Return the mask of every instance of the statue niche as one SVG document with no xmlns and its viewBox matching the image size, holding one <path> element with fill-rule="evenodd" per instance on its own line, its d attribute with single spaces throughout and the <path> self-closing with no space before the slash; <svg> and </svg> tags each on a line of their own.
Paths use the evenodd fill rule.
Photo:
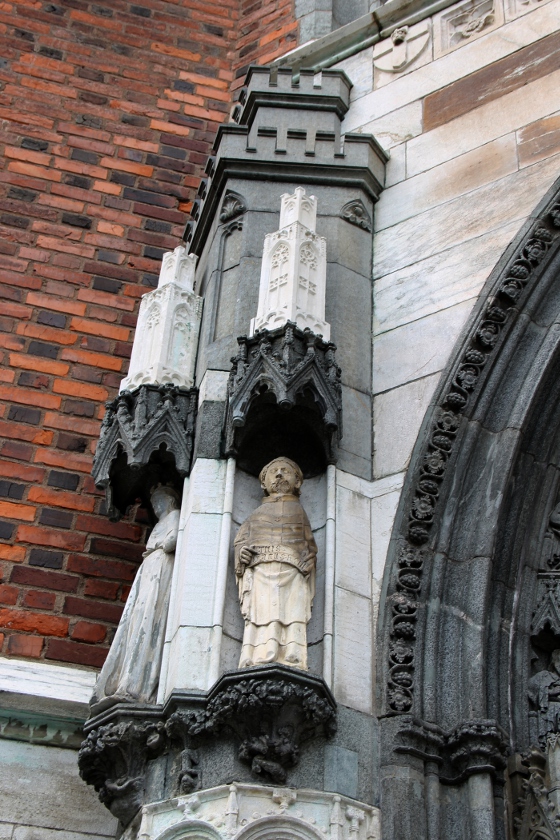
<svg viewBox="0 0 560 840">
<path fill-rule="evenodd" d="M 265 495 L 261 504 L 242 524 L 235 539 L 235 567 L 241 610 L 245 623 L 245 627 L 239 667 L 277 663 L 307 670 L 307 624 L 310 619 L 315 587 L 315 572 L 317 548 L 308 518 L 298 499 L 303 479 L 302 471 L 296 463 L 281 456 L 263 467 L 259 477 Z"/>
<path fill-rule="evenodd" d="M 97 714 L 104 709 L 118 702 L 155 703 L 157 695 L 169 601 L 173 564 L 179 524 L 179 500 L 176 492 L 170 487 L 160 486 L 151 491 L 151 504 L 158 521 L 149 537 L 141 566 L 136 576 L 107 658 L 99 675 L 91 701 L 92 713 Z"/>
</svg>

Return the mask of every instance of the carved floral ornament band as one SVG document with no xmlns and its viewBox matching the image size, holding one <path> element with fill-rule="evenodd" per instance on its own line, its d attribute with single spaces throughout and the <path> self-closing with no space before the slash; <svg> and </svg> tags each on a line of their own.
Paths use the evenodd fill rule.
<svg viewBox="0 0 560 840">
<path fill-rule="evenodd" d="M 484 369 L 496 350 L 504 327 L 533 279 L 537 269 L 551 248 L 560 238 L 560 203 L 557 196 L 531 228 L 524 241 L 514 253 L 498 278 L 493 295 L 481 312 L 472 330 L 466 349 L 458 361 L 449 379 L 450 385 L 434 415 L 433 426 L 420 461 L 421 465 L 415 478 L 406 531 L 399 547 L 397 579 L 393 593 L 388 598 L 392 613 L 388 662 L 387 700 L 389 709 L 395 713 L 408 713 L 413 705 L 416 627 L 419 605 L 417 600 L 422 586 L 422 574 L 430 554 L 427 543 L 435 537 L 434 521 L 442 483 L 455 448 L 462 417 L 467 416 L 484 375 Z"/>
</svg>

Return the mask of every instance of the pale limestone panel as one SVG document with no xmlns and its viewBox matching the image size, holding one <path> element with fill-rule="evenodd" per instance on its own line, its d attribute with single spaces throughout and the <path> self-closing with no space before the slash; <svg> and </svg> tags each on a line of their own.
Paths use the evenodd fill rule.
<svg viewBox="0 0 560 840">
<path fill-rule="evenodd" d="M 359 493 L 339 486 L 336 495 L 336 554 L 335 581 L 336 585 L 364 596 L 370 597 L 370 546 L 371 542 L 370 519 L 370 499 Z"/>
<path fill-rule="evenodd" d="M 341 69 L 346 73 L 352 81 L 353 85 L 350 96 L 350 101 L 357 99 L 371 91 L 373 84 L 373 65 L 372 61 L 373 47 L 368 47 L 355 55 L 343 60 L 336 65 L 336 69 Z"/>
<path fill-rule="evenodd" d="M 372 499 L 374 483 L 371 481 L 361 478 L 358 476 L 340 469 L 336 469 L 336 480 L 337 486 L 343 487 L 349 490 L 364 496 Z"/>
<path fill-rule="evenodd" d="M 198 458 L 191 472 L 187 507 L 188 515 L 195 513 L 222 513 L 223 507 L 223 498 L 226 467 L 226 460 L 206 459 Z"/>
<path fill-rule="evenodd" d="M 401 493 L 405 473 L 399 473 L 376 481 L 373 486 L 375 494 L 372 500 L 372 566 L 374 603 L 378 599 L 386 562 L 386 558 L 395 516 Z"/>
<path fill-rule="evenodd" d="M 446 364 L 454 344 L 472 309 L 474 298 L 462 303 L 400 327 L 377 337 L 374 346 L 374 368 L 373 387 L 376 394 L 384 392 L 410 381 L 427 376 L 441 370 Z"/>
<path fill-rule="evenodd" d="M 181 560 L 184 567 L 177 586 L 177 599 L 179 603 L 178 624 L 182 626 L 210 626 L 213 621 L 213 615 L 219 546 L 220 542 L 222 516 L 217 514 L 191 514 L 187 523 L 181 552 L 183 556 Z"/>
<path fill-rule="evenodd" d="M 515 172 L 518 168 L 516 138 L 513 132 L 507 135 L 414 177 L 410 177 L 396 185 L 384 190 L 375 209 L 376 229 L 380 231 L 431 208 L 447 202 Z"/>
<path fill-rule="evenodd" d="M 387 188 L 395 184 L 404 180 L 406 176 L 406 142 L 399 145 L 392 147 L 389 153 L 389 159 L 387 162 L 385 172 L 385 187 Z"/>
<path fill-rule="evenodd" d="M 439 310 L 476 296 L 499 258 L 520 227 L 518 220 L 495 230 L 390 274 L 378 278 L 375 282 L 375 305 L 374 334 L 383 333 L 403 324 L 420 318 Z"/>
<path fill-rule="evenodd" d="M 504 0 L 504 9 L 506 22 L 534 10 L 538 6 L 551 1 L 549 0 Z"/>
<path fill-rule="evenodd" d="M 94 789 L 80 779 L 77 769 L 77 755 L 75 751 L 51 746 L 33 745 L 19 741 L 2 740 L 0 747 L 0 813 L 3 819 L 20 826 L 32 826 L 37 828 L 35 836 L 41 840 L 77 840 L 87 835 L 89 840 L 116 836 L 117 821 L 99 801 Z M 62 833 L 56 836 L 47 829 L 63 829 Z M 26 836 L 15 835 L 21 840 Z"/>
<path fill-rule="evenodd" d="M 213 629 L 209 627 L 202 627 L 184 626 L 179 628 L 174 638 L 167 677 L 167 695 L 174 689 L 207 690 L 210 686 L 210 667 L 212 656 L 212 647 Z"/>
<path fill-rule="evenodd" d="M 11 823 L 4 822 L 0 822 L 0 840 L 12 840 L 13 831 L 15 826 Z"/>
<path fill-rule="evenodd" d="M 520 227 L 558 175 L 559 161 L 557 156 L 512 174 L 480 189 L 379 232 L 375 237 L 374 248 L 374 271 L 377 276 L 388 274 L 491 231 L 519 219 Z"/>
<path fill-rule="evenodd" d="M 334 694 L 337 701 L 344 705 L 368 713 L 372 712 L 372 613 L 371 600 L 335 586 L 335 625 L 334 648 Z"/>
<path fill-rule="evenodd" d="M 356 100 L 345 119 L 344 130 L 351 131 L 370 122 L 374 118 L 388 114 L 486 66 L 560 29 L 560 0 L 552 0 L 546 5 L 535 9 L 532 13 L 503 26 L 485 36 L 403 77 L 399 77 L 391 83 Z"/>
<path fill-rule="evenodd" d="M 227 384 L 229 376 L 229 372 L 225 371 L 209 369 L 205 371 L 199 390 L 199 404 L 205 401 L 225 401 L 227 394 Z"/>
<path fill-rule="evenodd" d="M 379 117 L 374 112 L 367 115 L 365 122 L 359 125 L 348 121 L 353 115 L 352 106 L 343 123 L 343 130 L 366 134 L 373 134 L 381 145 L 386 149 L 390 149 L 395 146 L 413 138 L 422 133 L 422 100 L 417 100 L 389 113 Z M 354 124 L 353 128 L 346 127 Z"/>
<path fill-rule="evenodd" d="M 464 114 L 449 122 L 411 140 L 407 148 L 407 173 L 409 177 L 429 169 L 446 161 L 452 161 L 460 155 L 506 134 L 521 128 L 556 111 L 558 106 L 558 92 L 560 85 L 560 70 L 558 70 Z"/>
<path fill-rule="evenodd" d="M 407 468 L 412 450 L 425 413 L 439 380 L 439 373 L 412 382 L 375 397 L 374 402 L 375 430 L 374 476 L 378 478 L 399 472 Z"/>
</svg>

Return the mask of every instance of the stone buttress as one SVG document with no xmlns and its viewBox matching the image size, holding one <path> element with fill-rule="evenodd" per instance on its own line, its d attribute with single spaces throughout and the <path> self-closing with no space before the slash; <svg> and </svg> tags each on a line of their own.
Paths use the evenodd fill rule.
<svg viewBox="0 0 560 840">
<path fill-rule="evenodd" d="M 164 632 L 152 636 L 162 663 L 153 697 L 128 691 L 125 675 L 120 693 L 110 694 L 115 675 L 104 675 L 104 697 L 93 706 L 80 756 L 82 778 L 94 785 L 130 840 L 195 836 L 212 838 L 289 837 L 361 840 L 379 837 L 375 718 L 373 714 L 373 657 L 370 540 L 356 535 L 353 548 L 339 518 L 360 517 L 360 500 L 367 497 L 372 461 L 371 331 L 372 319 L 372 217 L 384 178 L 385 155 L 371 135 L 341 135 L 341 121 L 349 106 L 350 82 L 342 71 L 313 73 L 251 68 L 233 123 L 220 128 L 182 245 L 164 257 L 159 287 L 143 297 L 129 373 L 117 398 L 108 405 L 94 464 L 95 483 L 107 490 L 109 515 L 117 518 L 139 497 L 159 519 L 147 548 L 172 563 Z M 232 545 L 239 527 L 261 502 L 261 468 L 281 456 L 301 469 L 304 481 L 300 498 L 312 532 L 307 543 L 317 548 L 315 594 L 307 632 L 307 670 L 273 661 L 238 670 L 243 631 Z M 132 638 L 135 653 L 123 652 L 121 670 L 138 666 L 140 643 Z M 135 604 L 150 604 L 141 581 L 134 592 Z M 150 631 L 146 615 L 140 634 Z"/>
</svg>

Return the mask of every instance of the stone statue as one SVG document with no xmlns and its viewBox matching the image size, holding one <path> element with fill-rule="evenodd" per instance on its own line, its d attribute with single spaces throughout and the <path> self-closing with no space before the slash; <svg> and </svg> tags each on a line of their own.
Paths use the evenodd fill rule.
<svg viewBox="0 0 560 840">
<path fill-rule="evenodd" d="M 165 486 L 158 486 L 151 493 L 151 504 L 158 520 L 148 540 L 141 565 L 134 582 L 107 658 L 99 675 L 91 702 L 94 715 L 116 702 L 155 702 L 158 686 L 168 611 L 171 580 L 179 522 L 179 500 L 175 490 Z"/>
<path fill-rule="evenodd" d="M 316 545 L 307 516 L 298 499 L 303 477 L 300 467 L 288 458 L 280 457 L 265 465 L 259 476 L 265 495 L 261 504 L 241 526 L 235 540 L 235 565 L 241 609 L 245 625 L 239 668 L 275 662 L 307 670 L 307 624 L 310 618 L 315 585 Z"/>
<path fill-rule="evenodd" d="M 543 670 L 532 677 L 529 681 L 529 688 L 528 693 L 530 702 L 536 711 L 537 731 L 533 734 L 543 746 L 548 734 L 560 731 L 560 648 L 552 652 L 549 670 Z"/>
</svg>

